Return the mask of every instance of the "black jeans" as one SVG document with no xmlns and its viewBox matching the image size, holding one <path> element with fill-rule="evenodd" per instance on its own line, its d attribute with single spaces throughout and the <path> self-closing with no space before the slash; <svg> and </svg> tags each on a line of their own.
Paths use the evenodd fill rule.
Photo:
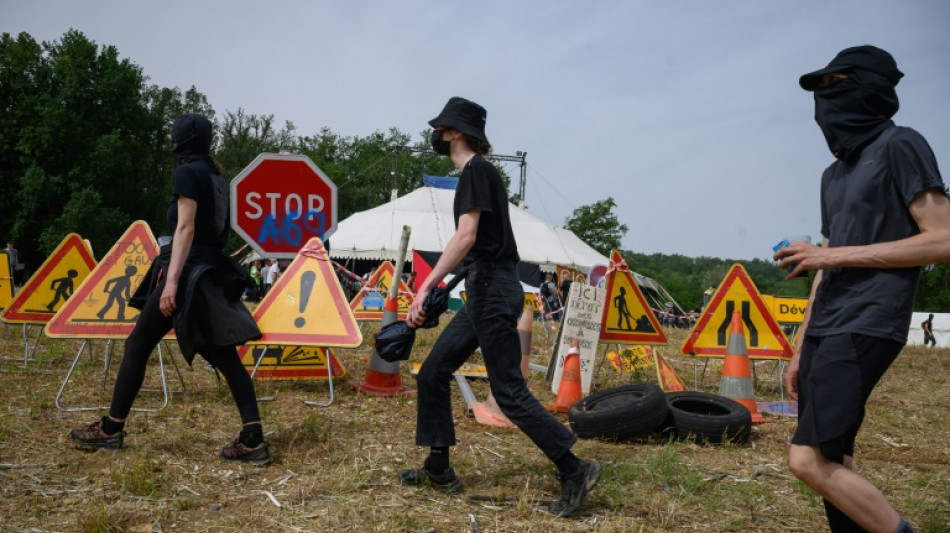
<svg viewBox="0 0 950 533">
<path fill-rule="evenodd" d="M 159 308 L 159 302 L 162 291 L 159 286 L 150 295 L 138 318 L 135 326 L 125 343 L 124 353 L 117 377 L 109 413 L 111 417 L 122 419 L 127 417 L 144 380 L 147 362 L 152 352 L 161 340 L 172 328 L 172 318 L 163 316 Z M 198 351 L 209 363 L 220 371 L 226 380 L 239 411 L 243 423 L 260 422 L 260 417 L 254 387 L 249 374 L 242 364 L 234 346 L 221 346 L 217 347 L 203 347 Z"/>
<path fill-rule="evenodd" d="M 502 412 L 553 461 L 563 456 L 577 439 L 565 426 L 546 411 L 528 389 L 520 369 L 521 347 L 516 325 L 523 308 L 523 290 L 516 276 L 514 261 L 497 262 L 483 261 L 472 265 L 466 281 L 467 302 L 446 327 L 436 342 L 417 375 L 418 405 L 416 444 L 429 447 L 447 447 L 456 444 L 451 407 L 451 385 L 453 374 L 468 358 L 477 347 L 481 347 L 493 395 Z"/>
</svg>

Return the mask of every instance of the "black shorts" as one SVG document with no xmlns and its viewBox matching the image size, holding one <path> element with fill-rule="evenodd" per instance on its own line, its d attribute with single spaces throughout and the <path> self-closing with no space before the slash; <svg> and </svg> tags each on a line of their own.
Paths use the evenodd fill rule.
<svg viewBox="0 0 950 533">
<path fill-rule="evenodd" d="M 792 440 L 793 444 L 810 446 L 819 445 L 822 455 L 831 461 L 842 463 L 845 455 L 853 456 L 855 439 L 863 421 L 867 399 L 880 379 L 903 348 L 903 344 L 893 340 L 849 333 L 822 337 L 806 335 L 803 341 L 798 378 L 799 408 L 799 423 Z"/>
</svg>

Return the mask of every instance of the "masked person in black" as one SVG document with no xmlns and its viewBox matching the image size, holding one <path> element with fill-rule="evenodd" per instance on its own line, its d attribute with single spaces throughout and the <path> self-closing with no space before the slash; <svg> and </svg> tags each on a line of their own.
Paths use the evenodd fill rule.
<svg viewBox="0 0 950 533">
<path fill-rule="evenodd" d="M 484 158 L 491 148 L 484 131 L 487 113 L 482 106 L 460 97 L 452 97 L 439 116 L 428 123 L 434 128 L 431 141 L 435 152 L 449 157 L 461 172 L 454 201 L 456 231 L 433 270 L 418 290 L 408 316 L 408 323 L 421 325 L 426 317 L 421 307 L 428 293 L 463 260 L 469 271 L 466 281 L 467 301 L 442 332 L 418 373 L 418 403 L 416 445 L 430 447 L 430 454 L 421 468 L 400 471 L 399 477 L 403 485 L 428 485 L 443 492 L 460 492 L 463 486 L 449 463 L 449 448 L 456 444 L 451 408 L 450 387 L 453 374 L 477 348 L 481 347 L 492 393 L 503 413 L 540 448 L 557 467 L 562 489 L 561 499 L 551 504 L 548 510 L 559 516 L 569 516 L 577 510 L 600 476 L 601 468 L 598 464 L 577 458 L 570 450 L 576 440 L 574 435 L 543 408 L 528 390 L 521 369 L 521 347 L 516 325 L 523 308 L 523 290 L 514 269 L 519 258 L 509 216 L 506 190 L 495 167 Z"/>
<path fill-rule="evenodd" d="M 801 88 L 814 93 L 816 120 L 836 161 L 824 171 L 821 181 L 821 247 L 797 241 L 774 255 L 782 268 L 795 266 L 786 279 L 793 279 L 808 269 L 816 272 L 804 322 L 784 379 L 792 397 L 799 401 L 799 418 L 789 455 L 790 471 L 822 496 L 832 532 L 908 533 L 913 531 L 876 487 L 852 470 L 855 440 L 864 417 L 866 400 L 906 342 L 921 265 L 950 261 L 950 203 L 933 153 L 922 135 L 909 128 L 896 126 L 890 119 L 899 110 L 895 87 L 902 76 L 890 54 L 871 45 L 844 49 L 824 68 L 800 77 Z"/>
<path fill-rule="evenodd" d="M 117 449 L 122 447 L 125 421 L 143 381 L 148 358 L 162 338 L 174 327 L 180 347 L 189 365 L 198 352 L 226 378 L 244 424 L 238 438 L 218 452 L 221 459 L 263 465 L 271 461 L 268 443 L 264 441 L 254 386 L 237 353 L 235 346 L 261 337 L 261 332 L 240 299 L 245 289 L 254 285 L 246 270 L 224 252 L 229 230 L 228 184 L 211 158 L 212 125 L 206 117 L 188 113 L 175 120 L 171 130 L 173 152 L 178 160 L 167 217 L 168 230 L 174 234 L 172 242 L 164 245 L 129 304 L 142 311 L 127 340 L 108 415 L 86 428 L 72 430 L 68 436 L 83 449 Z"/>
</svg>

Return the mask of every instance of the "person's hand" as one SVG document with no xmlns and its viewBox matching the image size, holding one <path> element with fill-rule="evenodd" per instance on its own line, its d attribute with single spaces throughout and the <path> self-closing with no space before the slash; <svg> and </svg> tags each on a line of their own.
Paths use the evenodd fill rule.
<svg viewBox="0 0 950 533">
<path fill-rule="evenodd" d="M 425 312 L 423 310 L 423 305 L 429 291 L 429 287 L 423 287 L 416 293 L 408 314 L 406 322 L 409 327 L 416 328 L 420 326 L 425 322 L 426 316 Z"/>
<path fill-rule="evenodd" d="M 799 396 L 798 391 L 799 358 L 799 354 L 795 353 L 785 370 L 784 379 L 786 388 L 791 398 L 797 401 Z"/>
<path fill-rule="evenodd" d="M 789 280 L 796 278 L 806 271 L 813 271 L 824 270 L 833 266 L 831 261 L 835 252 L 831 248 L 821 247 L 802 241 L 795 241 L 777 251 L 773 256 L 773 260 L 778 261 L 780 268 L 786 269 L 790 267 L 794 267 L 784 279 Z"/>
<path fill-rule="evenodd" d="M 170 317 L 177 307 L 176 305 L 177 283 L 169 281 L 166 281 L 165 285 L 160 298 L 159 306 L 160 310 L 165 317 Z"/>
</svg>

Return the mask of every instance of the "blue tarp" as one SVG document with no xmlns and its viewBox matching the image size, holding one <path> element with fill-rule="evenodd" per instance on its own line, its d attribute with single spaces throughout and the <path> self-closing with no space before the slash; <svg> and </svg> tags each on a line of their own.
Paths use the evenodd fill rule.
<svg viewBox="0 0 950 533">
<path fill-rule="evenodd" d="M 435 176 L 427 175 L 423 174 L 423 186 L 453 190 L 457 189 L 458 179 L 457 177 Z"/>
</svg>

